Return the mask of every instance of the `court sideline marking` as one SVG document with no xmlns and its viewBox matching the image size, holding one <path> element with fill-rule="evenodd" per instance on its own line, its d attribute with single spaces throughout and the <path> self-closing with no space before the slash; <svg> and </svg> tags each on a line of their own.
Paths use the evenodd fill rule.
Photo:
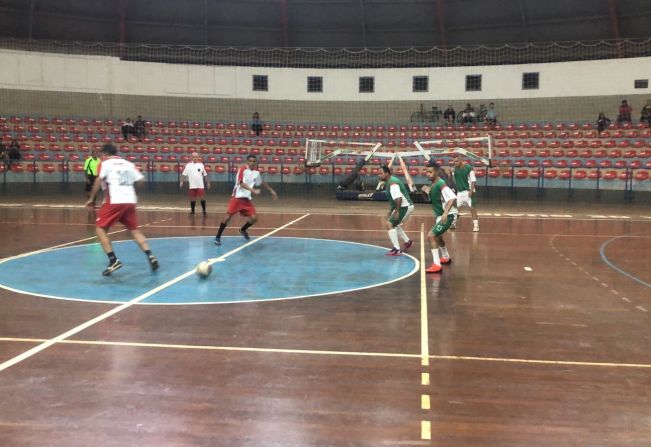
<svg viewBox="0 0 651 447">
<path fill-rule="evenodd" d="M 205 345 L 167 344 L 157 343 L 90 340 L 66 340 L 60 340 L 60 344 L 99 346 L 134 347 L 157 349 L 169 349 L 207 351 L 247 352 L 335 356 L 347 356 L 421 359 L 421 353 L 393 353 L 315 350 L 299 349 L 265 348 Z M 637 363 L 594 362 L 582 361 L 509 358 L 452 355 L 430 355 L 429 360 L 466 361 L 539 365 L 555 365 L 589 367 L 600 367 L 630 369 L 651 369 L 651 364 Z M 47 342 L 47 339 L 0 337 L 0 342 L 35 343 Z M 431 385 L 429 373 L 421 373 L 421 385 Z"/>
<path fill-rule="evenodd" d="M 194 269 L 193 269 L 133 299 L 73 328 L 66 332 L 46 341 L 35 347 L 11 359 L 0 364 L 0 372 L 42 351 L 53 345 L 66 339 L 116 314 L 173 285 L 194 274 Z M 265 234 L 246 243 L 234 250 L 219 257 L 219 259 L 225 259 L 229 256 L 270 236 L 299 221 L 311 215 L 307 213 L 302 216 L 285 224 L 270 232 Z"/>
<path fill-rule="evenodd" d="M 421 366 L 425 367 L 429 365 L 429 340 L 428 315 L 426 278 L 425 265 L 425 252 L 424 223 L 420 224 L 420 265 L 421 319 Z M 431 422 L 428 420 L 421 420 L 421 439 L 427 440 L 431 440 Z M 427 392 L 421 395 L 421 410 L 430 410 L 430 396 Z M 421 378 L 423 373 L 421 371 Z"/>
</svg>

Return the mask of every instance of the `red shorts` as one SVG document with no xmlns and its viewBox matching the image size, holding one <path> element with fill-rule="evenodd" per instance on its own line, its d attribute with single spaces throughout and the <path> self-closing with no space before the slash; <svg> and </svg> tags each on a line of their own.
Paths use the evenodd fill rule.
<svg viewBox="0 0 651 447">
<path fill-rule="evenodd" d="M 228 204 L 227 214 L 232 215 L 239 213 L 243 216 L 248 217 L 256 214 L 255 208 L 251 200 L 243 198 L 239 198 L 231 197 Z"/>
<path fill-rule="evenodd" d="M 205 196 L 205 192 L 204 188 L 199 188 L 195 189 L 189 189 L 189 195 L 190 199 L 202 198 Z"/>
<path fill-rule="evenodd" d="M 117 222 L 120 222 L 126 226 L 129 230 L 133 230 L 138 227 L 136 215 L 136 208 L 135 204 L 103 204 L 98 213 L 98 217 L 96 219 L 96 226 L 107 229 Z"/>
</svg>

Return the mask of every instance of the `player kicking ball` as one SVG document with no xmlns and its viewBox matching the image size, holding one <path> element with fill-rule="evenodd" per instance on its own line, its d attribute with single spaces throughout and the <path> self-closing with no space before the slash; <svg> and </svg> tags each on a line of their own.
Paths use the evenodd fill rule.
<svg viewBox="0 0 651 447">
<path fill-rule="evenodd" d="M 257 218 L 256 211 L 251 199 L 253 195 L 259 195 L 261 191 L 258 187 L 263 186 L 270 192 L 275 201 L 277 198 L 277 194 L 267 183 L 263 181 L 259 172 L 256 168 L 257 162 L 257 158 L 254 154 L 247 157 L 247 166 L 240 167 L 237 173 L 235 185 L 233 192 L 228 204 L 227 213 L 223 222 L 221 223 L 215 238 L 215 245 L 220 246 L 223 232 L 234 215 L 238 213 L 247 218 L 247 222 L 239 229 L 240 234 L 247 240 L 251 239 L 247 230 L 257 222 Z"/>
<path fill-rule="evenodd" d="M 406 234 L 402 227 L 404 222 L 408 219 L 414 209 L 413 203 L 410 197 L 409 192 L 403 183 L 396 177 L 391 174 L 391 167 L 384 165 L 379 175 L 379 180 L 386 183 L 386 193 L 390 206 L 390 210 L 386 224 L 392 248 L 386 255 L 391 256 L 399 256 L 411 247 L 413 243 Z M 401 249 L 398 237 L 402 238 L 405 246 Z"/>
<path fill-rule="evenodd" d="M 439 165 L 432 161 L 428 166 L 428 179 L 432 182 L 430 186 L 423 186 L 422 191 L 429 195 L 434 213 L 435 219 L 435 224 L 428 234 L 433 258 L 433 262 L 430 267 L 426 269 L 426 273 L 437 273 L 442 271 L 442 264 L 450 264 L 452 261 L 443 239 L 443 235 L 450 227 L 456 216 L 457 212 L 455 205 L 456 197 L 453 191 L 448 187 L 446 183 L 439 175 Z"/>
</svg>

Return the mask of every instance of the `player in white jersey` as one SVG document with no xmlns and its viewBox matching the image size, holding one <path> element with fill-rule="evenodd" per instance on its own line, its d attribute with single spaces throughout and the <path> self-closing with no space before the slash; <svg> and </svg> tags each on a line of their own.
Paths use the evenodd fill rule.
<svg viewBox="0 0 651 447">
<path fill-rule="evenodd" d="M 144 177 L 136 168 L 134 164 L 122 158 L 117 156 L 117 147 L 107 143 L 102 150 L 104 156 L 99 166 L 98 176 L 95 180 L 86 206 L 92 206 L 100 187 L 103 189 L 105 199 L 96 219 L 96 232 L 101 245 L 109 259 L 109 264 L 103 272 L 103 276 L 108 276 L 123 265 L 113 251 L 112 245 L 108 235 L 108 230 L 115 222 L 122 222 L 130 232 L 131 236 L 148 258 L 151 270 L 156 270 L 159 266 L 157 259 L 151 252 L 144 235 L 138 228 L 136 213 L 137 196 L 133 185 L 143 182 Z"/>
<path fill-rule="evenodd" d="M 193 152 L 191 161 L 187 163 L 181 175 L 180 186 L 183 188 L 184 180 L 187 176 L 189 187 L 189 193 L 191 209 L 190 215 L 195 215 L 196 198 L 199 198 L 203 213 L 203 216 L 206 216 L 205 186 L 206 189 L 210 189 L 210 183 L 207 176 L 207 173 L 199 155 L 197 152 Z"/>
<path fill-rule="evenodd" d="M 240 167 L 237 172 L 235 186 L 231 197 L 229 201 L 226 215 L 224 221 L 221 223 L 215 239 L 215 245 L 221 245 L 221 237 L 225 229 L 233 216 L 238 213 L 247 218 L 247 222 L 238 230 L 246 240 L 250 239 L 247 229 L 257 222 L 257 218 L 256 211 L 251 199 L 253 195 L 259 195 L 261 191 L 259 187 L 263 185 L 270 193 L 275 201 L 277 198 L 277 194 L 267 183 L 262 180 L 259 171 L 256 170 L 257 158 L 254 154 L 247 156 L 247 166 Z"/>
</svg>

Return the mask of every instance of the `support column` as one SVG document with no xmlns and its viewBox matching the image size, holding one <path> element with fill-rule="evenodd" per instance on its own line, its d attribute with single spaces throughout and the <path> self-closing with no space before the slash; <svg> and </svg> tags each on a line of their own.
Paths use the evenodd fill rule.
<svg viewBox="0 0 651 447">
<path fill-rule="evenodd" d="M 30 0 L 30 5 L 29 22 L 28 35 L 28 39 L 32 40 L 33 38 L 34 18 L 34 12 L 35 0 Z"/>
<path fill-rule="evenodd" d="M 362 40 L 362 44 L 364 48 L 368 48 L 367 33 L 366 21 L 365 14 L 365 0 L 360 0 L 360 16 L 361 20 Z"/>
<path fill-rule="evenodd" d="M 446 49 L 448 45 L 447 32 L 446 26 L 445 15 L 443 0 L 436 0 L 436 12 L 438 21 L 438 25 L 440 34 L 441 46 L 442 48 Z"/>
<path fill-rule="evenodd" d="M 282 47 L 289 47 L 288 23 L 288 0 L 280 0 L 281 4 L 281 9 L 282 31 Z"/>
<path fill-rule="evenodd" d="M 118 5 L 119 26 L 118 27 L 118 40 L 121 46 L 126 43 L 126 17 L 128 2 L 128 0 L 119 0 Z"/>
</svg>

